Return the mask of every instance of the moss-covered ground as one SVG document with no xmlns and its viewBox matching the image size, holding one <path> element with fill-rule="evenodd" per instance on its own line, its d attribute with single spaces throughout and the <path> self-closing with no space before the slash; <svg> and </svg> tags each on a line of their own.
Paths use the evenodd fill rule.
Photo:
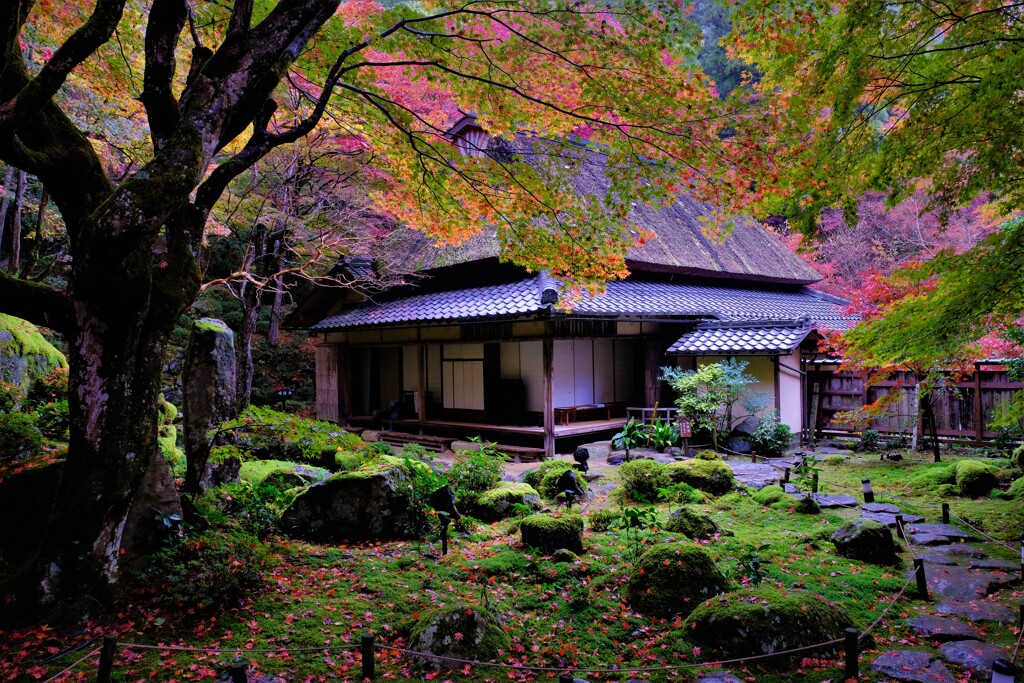
<svg viewBox="0 0 1024 683">
<path fill-rule="evenodd" d="M 0 680 L 45 680 L 82 655 L 82 651 L 45 664 L 45 658 L 102 633 L 115 633 L 120 641 L 156 645 L 158 649 L 119 649 L 112 680 L 212 680 L 237 653 L 256 671 L 291 681 L 357 680 L 361 673 L 357 647 L 363 634 L 374 633 L 378 643 L 403 648 L 415 623 L 430 610 L 455 601 L 488 606 L 501 619 L 513 645 L 497 661 L 514 668 L 466 666 L 441 675 L 415 669 L 404 654 L 379 650 L 376 670 L 381 680 L 556 680 L 558 669 L 571 669 L 591 681 L 692 681 L 704 668 L 663 669 L 715 661 L 716 651 L 690 637 L 678 616 L 661 619 L 638 616 L 625 602 L 625 585 L 632 571 L 630 541 L 623 529 L 586 530 L 579 563 L 558 563 L 522 548 L 515 519 L 452 534 L 449 554 L 442 558 L 437 540 L 322 547 L 273 537 L 269 542 L 281 561 L 267 576 L 266 589 L 215 615 L 195 613 L 186 606 L 176 608 L 134 604 L 70 633 L 37 627 L 0 633 Z M 693 507 L 707 512 L 723 530 L 734 533 L 701 541 L 733 587 L 756 586 L 806 589 L 844 607 L 860 631 L 872 624 L 906 584 L 910 558 L 904 550 L 902 567 L 877 567 L 838 557 L 827 539 L 842 522 L 858 513 L 850 508 L 802 515 L 784 500 L 765 507 L 742 488 Z M 939 496 L 943 483 L 931 479 L 938 467 L 915 455 L 900 462 L 882 461 L 876 453 L 832 458 L 819 468 L 821 490 L 859 496 L 861 478 L 871 479 L 877 499 L 938 522 L 941 502 L 949 502 L 952 512 L 1012 547 L 984 544 L 991 557 L 1013 560 L 1024 520 L 1022 501 Z M 861 658 L 862 681 L 882 680 L 869 669 L 878 652 L 890 649 L 937 650 L 936 644 L 920 640 L 904 624 L 906 618 L 933 612 L 936 603 L 917 599 L 912 585 L 872 630 L 874 645 Z M 734 664 L 728 667 L 735 675 L 750 681 L 840 681 L 843 677 L 839 656 L 810 653 L 794 665 Z M 984 627 L 986 641 L 1012 647 L 1017 629 L 987 623 Z M 685 539 L 655 526 L 640 530 L 642 545 Z M 612 493 L 583 507 L 583 511 L 633 505 Z M 95 655 L 62 680 L 82 680 L 95 675 Z M 1001 594 L 1014 610 L 1024 595 L 1018 586 Z M 674 505 L 655 505 L 658 522 L 663 524 Z M 218 652 L 188 651 L 185 647 L 208 648 Z M 1007 461 L 990 461 L 998 471 Z M 531 666 L 557 671 L 530 671 Z"/>
</svg>

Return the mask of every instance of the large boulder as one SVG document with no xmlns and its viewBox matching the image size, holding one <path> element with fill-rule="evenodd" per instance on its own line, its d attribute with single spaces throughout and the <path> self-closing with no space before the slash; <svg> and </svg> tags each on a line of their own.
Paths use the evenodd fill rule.
<svg viewBox="0 0 1024 683">
<path fill-rule="evenodd" d="M 775 653 L 844 638 L 844 629 L 853 627 L 852 618 L 840 607 L 829 603 L 816 593 L 800 590 L 783 591 L 773 588 L 756 588 L 727 593 L 696 607 L 681 626 L 688 639 L 715 649 L 716 653 L 729 658 L 755 656 Z M 830 650 L 822 649 L 809 656 L 806 652 L 797 653 L 795 657 L 820 656 Z"/>
<path fill-rule="evenodd" d="M 733 470 L 721 459 L 706 459 L 699 457 L 689 461 L 670 463 L 667 467 L 668 475 L 674 483 L 685 483 L 697 489 L 711 494 L 720 495 L 726 493 L 732 489 L 734 484 Z"/>
<path fill-rule="evenodd" d="M 674 533 L 680 533 L 693 540 L 707 539 L 722 531 L 712 518 L 705 512 L 688 507 L 681 507 L 670 515 L 665 524 L 665 530 Z"/>
<path fill-rule="evenodd" d="M 482 493 L 476 499 L 469 511 L 473 516 L 485 522 L 493 522 L 508 518 L 517 514 L 517 506 L 525 506 L 536 512 L 542 508 L 543 504 L 537 491 L 531 486 L 525 483 L 501 482 L 498 486 Z"/>
<path fill-rule="evenodd" d="M 408 493 L 411 476 L 404 462 L 393 457 L 381 456 L 380 458 L 352 471 L 337 474 L 322 482 L 311 486 L 299 495 L 282 515 L 281 528 L 293 537 L 316 542 L 330 542 L 344 539 L 357 540 L 393 539 L 405 537 L 414 522 Z"/>
<path fill-rule="evenodd" d="M 48 374 L 59 368 L 67 368 L 68 364 L 64 356 L 40 334 L 37 328 L 27 321 L 0 313 L 0 380 L 16 386 L 26 393 L 35 380 Z"/>
<path fill-rule="evenodd" d="M 626 585 L 629 604 L 637 611 L 646 615 L 668 618 L 677 614 L 686 616 L 700 603 L 726 590 L 729 585 L 706 549 L 698 545 L 686 542 L 656 544 L 640 556 Z"/>
<path fill-rule="evenodd" d="M 889 527 L 877 521 L 860 518 L 845 523 L 833 534 L 831 539 L 839 555 L 860 561 L 878 565 L 892 565 L 897 563 L 896 547 Z"/>
<path fill-rule="evenodd" d="M 408 648 L 417 652 L 430 653 L 434 657 L 419 657 L 420 663 L 439 669 L 462 669 L 461 662 L 448 661 L 443 657 L 450 657 L 461 660 L 488 661 L 497 658 L 501 652 L 511 649 L 511 638 L 494 615 L 483 606 L 457 603 L 435 610 L 421 617 L 411 630 Z"/>
<path fill-rule="evenodd" d="M 526 546 L 537 548 L 542 552 L 550 554 L 559 549 L 566 549 L 578 554 L 583 551 L 582 537 L 584 526 L 583 517 L 571 513 L 558 516 L 543 514 L 537 514 L 524 518 L 520 523 L 520 530 L 523 542 Z"/>
<path fill-rule="evenodd" d="M 310 485 L 324 480 L 329 477 L 331 473 L 323 468 L 288 461 L 274 460 L 260 460 L 242 463 L 240 468 L 239 477 L 244 481 L 248 481 L 253 487 L 264 483 L 283 490 Z"/>
<path fill-rule="evenodd" d="M 220 470 L 208 467 L 211 445 L 208 433 L 220 423 L 234 417 L 236 412 L 236 371 L 234 335 L 225 323 L 215 319 L 203 318 L 194 322 L 186 351 L 182 376 L 185 443 L 187 462 L 185 487 L 187 491 L 196 492 L 222 482 L 224 476 L 217 476 Z M 237 468 L 227 468 L 237 476 Z"/>
</svg>

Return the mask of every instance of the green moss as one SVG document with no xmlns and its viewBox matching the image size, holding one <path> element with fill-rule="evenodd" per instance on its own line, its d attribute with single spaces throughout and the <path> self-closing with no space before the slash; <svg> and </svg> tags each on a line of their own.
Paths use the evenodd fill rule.
<svg viewBox="0 0 1024 683">
<path fill-rule="evenodd" d="M 1024 476 L 1014 481 L 1006 493 L 1006 497 L 1016 500 L 1024 498 Z"/>
<path fill-rule="evenodd" d="M 510 636 L 491 612 L 482 606 L 465 603 L 454 603 L 430 612 L 420 618 L 411 630 L 409 642 L 411 649 L 436 655 L 483 661 L 495 659 L 501 651 L 509 650 L 512 644 Z M 449 663 L 442 659 L 425 658 L 420 662 L 438 668 L 461 668 L 461 664 Z"/>
<path fill-rule="evenodd" d="M 363 461 L 363 457 L 360 453 L 347 451 L 336 451 L 333 458 L 336 471 L 344 472 L 356 469 L 362 465 Z"/>
<path fill-rule="evenodd" d="M 12 368 L 6 368 L 0 363 L 0 380 L 17 383 L 24 391 L 38 377 L 45 375 L 57 368 L 67 368 L 68 364 L 64 355 L 45 339 L 35 326 L 24 320 L 0 313 L 0 357 L 23 357 L 27 365 L 25 377 L 18 377 L 20 371 L 15 372 Z"/>
<path fill-rule="evenodd" d="M 658 491 L 670 485 L 671 481 L 666 465 L 649 459 L 637 459 L 622 464 L 619 468 L 619 474 L 622 484 L 622 489 L 627 497 L 635 501 L 644 502 L 655 502 L 658 498 Z"/>
<path fill-rule="evenodd" d="M 680 533 L 691 539 L 698 540 L 706 539 L 721 532 L 720 528 L 707 513 L 688 507 L 682 507 L 671 514 L 665 524 L 665 530 L 674 533 Z"/>
<path fill-rule="evenodd" d="M 700 603 L 727 589 L 728 584 L 707 550 L 695 544 L 678 542 L 659 544 L 649 549 L 640 556 L 625 587 L 630 605 L 642 614 L 660 617 L 670 617 L 677 614 L 686 616 Z"/>
<path fill-rule="evenodd" d="M 729 657 L 744 657 L 774 653 L 843 638 L 845 629 L 853 626 L 852 619 L 841 607 L 827 603 L 825 599 L 810 591 L 792 590 L 784 592 L 776 588 L 741 589 L 708 601 L 694 609 L 683 624 L 681 630 L 688 637 L 716 650 L 719 654 Z M 805 653 L 797 653 L 796 658 L 804 657 Z"/>
<path fill-rule="evenodd" d="M 476 496 L 470 512 L 474 516 L 485 522 L 492 522 L 507 518 L 515 515 L 517 510 L 516 506 L 527 506 L 535 511 L 541 508 L 541 501 L 538 492 L 530 485 L 523 483 L 500 482 L 498 486 L 488 490 Z"/>
<path fill-rule="evenodd" d="M 517 574 L 527 574 L 530 570 L 531 560 L 519 552 L 509 549 L 480 560 L 479 565 L 487 575 L 502 576 L 508 577 Z"/>
<path fill-rule="evenodd" d="M 988 463 L 975 460 L 961 460 L 955 463 L 955 482 L 960 494 L 964 496 L 976 497 L 985 495 L 999 484 L 994 472 L 996 468 Z"/>
<path fill-rule="evenodd" d="M 166 400 L 163 394 L 158 395 L 158 411 L 160 424 L 164 425 L 168 425 L 174 422 L 178 414 L 178 408 Z"/>
<path fill-rule="evenodd" d="M 162 424 L 158 430 L 158 445 L 162 454 L 167 461 L 170 467 L 173 476 L 180 476 L 184 475 L 185 469 L 185 455 L 183 450 L 177 447 L 177 428 L 171 424 Z"/>
<path fill-rule="evenodd" d="M 573 469 L 573 462 L 561 459 L 556 459 L 543 462 L 536 469 L 526 472 L 523 478 L 524 482 L 537 490 L 545 500 L 554 501 L 560 492 L 557 485 L 558 480 L 564 472 Z M 582 490 L 587 491 L 587 484 L 584 479 L 578 478 Z"/>
<path fill-rule="evenodd" d="M 710 450 L 704 450 L 697 453 L 694 458 L 698 460 L 713 461 L 722 461 L 722 458 L 720 454 L 714 451 Z"/>
<path fill-rule="evenodd" d="M 764 487 L 753 495 L 753 500 L 762 505 L 766 506 L 770 506 L 774 503 L 778 502 L 787 498 L 788 496 L 783 488 L 777 485 L 770 485 Z"/>
<path fill-rule="evenodd" d="M 793 507 L 795 512 L 803 514 L 818 514 L 821 510 L 820 505 L 809 495 L 797 500 Z"/>
<path fill-rule="evenodd" d="M 611 528 L 619 516 L 615 511 L 607 508 L 592 510 L 588 513 L 588 521 L 591 530 L 595 532 L 604 532 Z"/>
<path fill-rule="evenodd" d="M 1010 459 L 1013 466 L 1019 469 L 1024 469 L 1024 444 L 1015 448 L 1013 451 Z"/>
<path fill-rule="evenodd" d="M 523 543 L 530 547 L 538 548 L 541 552 L 550 553 L 558 549 L 563 548 L 580 554 L 583 550 L 582 537 L 584 526 L 583 518 L 576 514 L 568 514 L 557 516 L 542 514 L 538 514 L 524 518 L 519 525 Z"/>
<path fill-rule="evenodd" d="M 665 466 L 672 481 L 676 483 L 685 483 L 699 490 L 716 495 L 721 495 L 732 489 L 734 482 L 732 471 L 727 464 L 720 460 L 695 460 L 673 463 Z"/>
<path fill-rule="evenodd" d="M 202 331 L 216 333 L 225 333 L 230 331 L 225 322 L 209 318 L 203 318 L 193 322 L 193 326 L 196 331 Z"/>
<path fill-rule="evenodd" d="M 272 484 L 283 490 L 296 486 L 301 486 L 327 478 L 330 473 L 325 469 L 278 460 L 261 460 L 242 463 L 240 471 L 240 480 L 249 482 L 254 487 L 264 482 Z"/>
</svg>

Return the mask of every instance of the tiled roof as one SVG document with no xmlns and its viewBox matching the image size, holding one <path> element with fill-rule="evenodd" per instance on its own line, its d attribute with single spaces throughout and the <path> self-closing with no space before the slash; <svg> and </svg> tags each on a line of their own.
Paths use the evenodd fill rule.
<svg viewBox="0 0 1024 683">
<path fill-rule="evenodd" d="M 402 323 L 452 321 L 515 316 L 537 312 L 548 307 L 541 302 L 542 292 L 547 281 L 539 275 L 522 281 L 491 286 L 416 295 L 378 304 L 366 304 L 326 318 L 312 327 L 313 331 L 322 331 L 379 325 L 392 325 Z"/>
<path fill-rule="evenodd" d="M 806 288 L 781 290 L 627 280 L 608 283 L 605 294 L 579 301 L 569 315 L 648 317 L 691 317 L 733 321 L 796 321 L 805 317 L 818 327 L 844 329 L 850 320 L 841 315 L 836 302 L 827 296 Z M 368 326 L 516 317 L 546 311 L 553 284 L 549 277 L 538 275 L 520 281 L 498 285 L 415 295 L 381 303 L 361 305 L 325 319 L 311 327 L 315 332 Z"/>
<path fill-rule="evenodd" d="M 730 320 L 783 320 L 794 321 L 806 316 L 819 327 L 845 329 L 851 320 L 840 312 L 837 300 L 808 288 L 782 290 L 747 287 L 739 288 L 710 285 L 654 282 L 641 280 L 626 280 L 608 283 L 605 295 L 582 301 L 575 309 L 576 313 L 594 315 L 693 316 Z"/>
<path fill-rule="evenodd" d="M 744 324 L 730 323 L 706 323 L 685 334 L 666 351 L 671 354 L 688 355 L 711 355 L 727 353 L 755 354 L 772 353 L 788 353 L 797 347 L 812 330 L 809 324 L 799 322 L 795 324 L 789 323 Z"/>
</svg>

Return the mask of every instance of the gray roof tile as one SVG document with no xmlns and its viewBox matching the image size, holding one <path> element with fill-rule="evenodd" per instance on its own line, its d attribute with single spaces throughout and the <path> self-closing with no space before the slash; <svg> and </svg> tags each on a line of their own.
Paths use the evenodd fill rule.
<svg viewBox="0 0 1024 683">
<path fill-rule="evenodd" d="M 794 322 L 756 323 L 741 326 L 735 323 L 703 323 L 693 330 L 685 334 L 666 351 L 671 354 L 688 355 L 713 355 L 729 353 L 788 353 L 797 347 L 811 331 L 811 325 L 803 320 Z"/>
</svg>

